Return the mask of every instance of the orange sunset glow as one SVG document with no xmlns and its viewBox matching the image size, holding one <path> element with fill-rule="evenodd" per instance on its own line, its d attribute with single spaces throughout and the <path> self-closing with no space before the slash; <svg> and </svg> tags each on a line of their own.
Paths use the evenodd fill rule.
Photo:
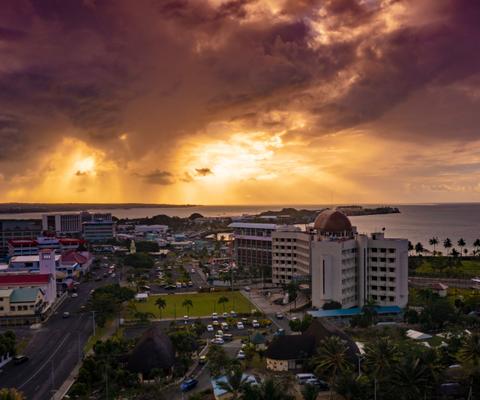
<svg viewBox="0 0 480 400">
<path fill-rule="evenodd" d="M 0 16 L 0 51 L 9 56 L 0 58 L 0 202 L 129 202 L 217 204 L 257 204 L 383 202 L 480 201 L 479 73 L 480 9 L 475 2 L 464 0 L 275 0 L 252 0 L 81 1 L 63 2 L 7 1 Z"/>
</svg>

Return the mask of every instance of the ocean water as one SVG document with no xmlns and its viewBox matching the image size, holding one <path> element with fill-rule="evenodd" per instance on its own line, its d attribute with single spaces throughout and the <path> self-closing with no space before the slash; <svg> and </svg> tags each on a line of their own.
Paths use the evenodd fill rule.
<svg viewBox="0 0 480 400">
<path fill-rule="evenodd" d="M 401 214 L 392 214 L 350 217 L 353 225 L 357 226 L 357 230 L 362 233 L 367 233 L 380 230 L 385 227 L 386 237 L 395 237 L 406 238 L 413 243 L 421 242 L 426 247 L 430 247 L 427 240 L 436 235 L 442 243 L 445 238 L 449 237 L 457 248 L 456 242 L 461 238 L 465 239 L 468 248 L 472 248 L 472 244 L 475 239 L 480 238 L 480 203 L 462 204 L 455 204 L 401 205 L 396 205 L 400 210 Z M 329 205 L 306 205 L 270 206 L 199 206 L 180 208 L 136 208 L 101 210 L 105 212 L 110 212 L 118 218 L 128 218 L 149 217 L 160 214 L 172 216 L 187 217 L 196 211 L 205 216 L 238 216 L 244 214 L 254 214 L 269 210 L 279 210 L 285 207 L 312 209 L 321 209 Z M 0 219 L 10 219 L 41 218 L 41 213 L 25 213 L 21 214 L 0 214 Z M 443 250 L 441 245 L 436 249 Z"/>
</svg>

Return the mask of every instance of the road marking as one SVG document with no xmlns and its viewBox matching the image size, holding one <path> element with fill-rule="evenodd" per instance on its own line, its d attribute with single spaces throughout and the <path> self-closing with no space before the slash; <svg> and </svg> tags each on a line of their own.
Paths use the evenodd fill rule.
<svg viewBox="0 0 480 400">
<path fill-rule="evenodd" d="M 35 373 L 21 385 L 17 388 L 21 389 L 28 383 L 38 375 L 42 369 L 46 366 L 59 350 L 63 344 L 69 337 L 72 333 L 68 333 L 61 341 L 60 343 L 55 350 Z"/>
</svg>

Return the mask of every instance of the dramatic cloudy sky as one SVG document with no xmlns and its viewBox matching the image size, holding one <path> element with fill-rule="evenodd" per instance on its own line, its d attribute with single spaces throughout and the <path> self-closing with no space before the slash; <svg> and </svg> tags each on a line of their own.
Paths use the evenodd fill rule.
<svg viewBox="0 0 480 400">
<path fill-rule="evenodd" d="M 2 0 L 0 16 L 0 201 L 154 202 L 212 204 L 273 203 L 480 201 L 480 1 L 474 0 Z"/>
</svg>

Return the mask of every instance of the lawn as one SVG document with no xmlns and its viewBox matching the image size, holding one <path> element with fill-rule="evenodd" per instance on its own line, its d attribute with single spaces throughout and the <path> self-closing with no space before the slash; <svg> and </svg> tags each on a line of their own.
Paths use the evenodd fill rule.
<svg viewBox="0 0 480 400">
<path fill-rule="evenodd" d="M 156 298 L 161 297 L 166 301 L 166 306 L 162 311 L 162 318 L 167 318 L 182 317 L 187 314 L 192 317 L 209 316 L 214 312 L 221 313 L 233 310 L 239 313 L 250 313 L 255 307 L 238 291 L 231 292 L 195 293 L 190 294 L 158 295 L 151 295 L 146 302 L 135 302 L 136 309 L 140 312 L 148 312 L 153 314 L 157 317 L 161 316 L 158 308 L 155 304 Z M 190 299 L 194 305 L 188 310 L 182 304 L 186 299 Z M 219 305 L 218 301 L 221 297 L 225 297 L 229 299 L 227 303 Z"/>
<path fill-rule="evenodd" d="M 410 260 L 411 264 L 417 264 L 415 270 L 415 275 L 420 276 L 426 276 L 450 278 L 462 278 L 466 279 L 480 275 L 480 259 L 470 258 L 466 259 L 460 258 L 455 259 L 451 257 L 435 256 L 437 257 L 415 257 L 415 260 Z"/>
</svg>

